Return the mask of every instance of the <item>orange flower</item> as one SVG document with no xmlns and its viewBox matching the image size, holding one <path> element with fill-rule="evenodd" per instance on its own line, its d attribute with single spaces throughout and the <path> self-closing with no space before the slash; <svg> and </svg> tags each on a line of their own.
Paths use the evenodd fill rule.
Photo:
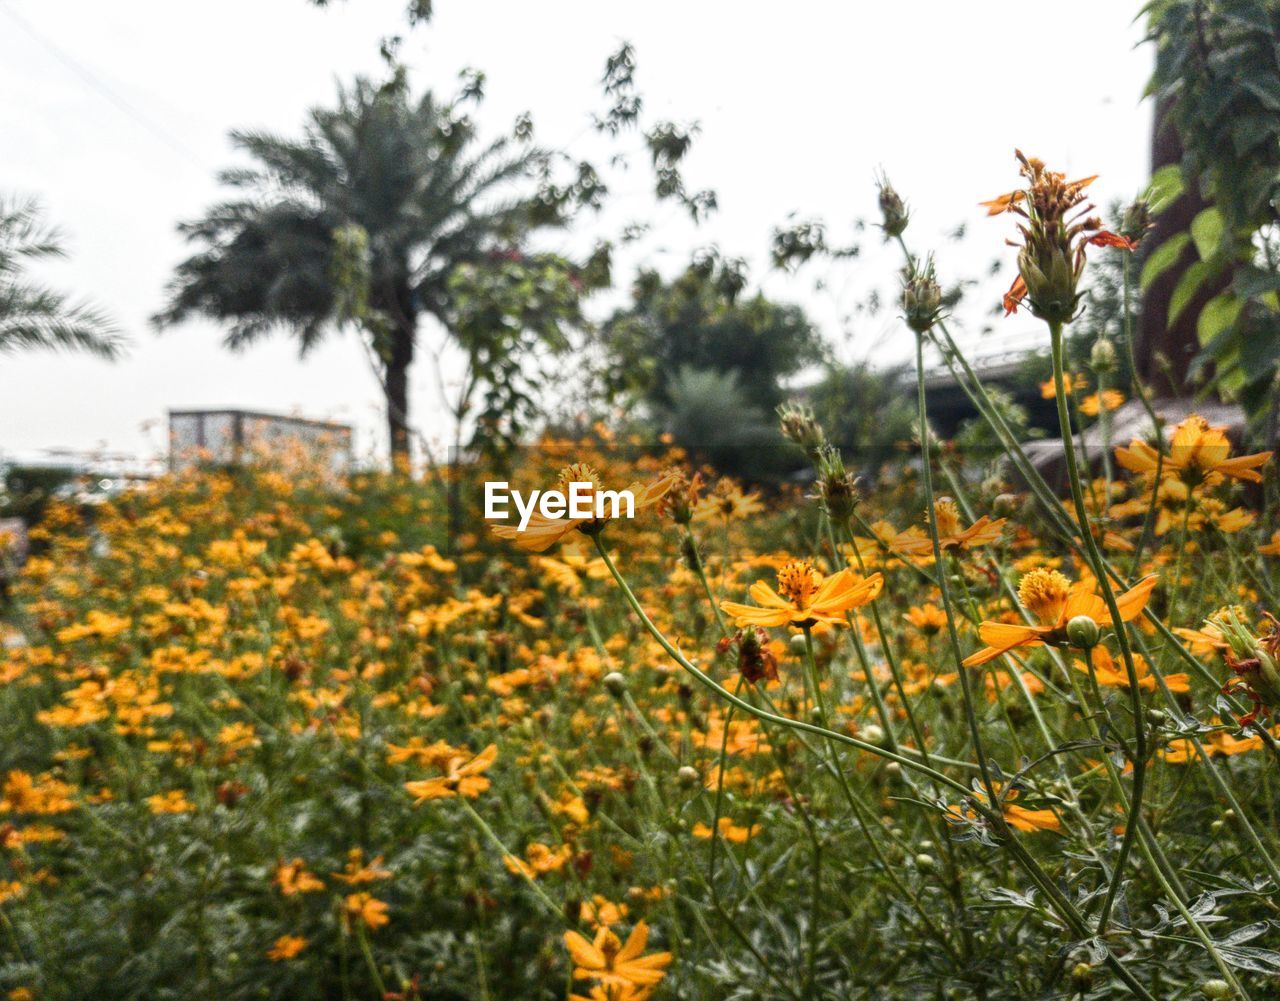
<svg viewBox="0 0 1280 1001">
<path fill-rule="evenodd" d="M 266 953 L 267 957 L 274 962 L 286 961 L 295 957 L 304 950 L 308 943 L 307 939 L 298 936 L 284 935 L 276 939 L 273 945 Z"/>
<path fill-rule="evenodd" d="M 1116 448 L 1115 453 L 1118 464 L 1131 472 L 1153 475 L 1159 464 L 1162 479 L 1178 479 L 1189 486 L 1217 483 L 1217 477 L 1224 476 L 1255 483 L 1263 482 L 1257 468 L 1272 458 L 1270 452 L 1230 458 L 1231 445 L 1223 427 L 1211 427 L 1203 417 L 1192 414 L 1177 426 L 1171 439 L 1169 451 L 1161 464 L 1157 450 L 1145 442 L 1133 440 L 1129 448 Z"/>
<path fill-rule="evenodd" d="M 388 904 L 375 898 L 366 891 L 348 895 L 344 902 L 344 915 L 349 929 L 353 922 L 358 921 L 373 931 L 389 923 Z"/>
<path fill-rule="evenodd" d="M 717 826 L 721 837 L 726 841 L 738 844 L 744 844 L 759 833 L 761 826 L 756 824 L 745 827 L 734 824 L 729 817 L 720 817 Z M 711 827 L 698 821 L 692 829 L 693 836 L 702 839 L 710 839 L 714 832 Z"/>
<path fill-rule="evenodd" d="M 526 848 L 526 860 L 512 855 L 504 856 L 503 861 L 508 871 L 531 880 L 538 876 L 561 870 L 572 857 L 573 851 L 570 845 L 563 845 L 554 850 L 541 842 L 532 842 Z"/>
<path fill-rule="evenodd" d="M 1071 619 L 1082 616 L 1090 618 L 1100 627 L 1112 626 L 1106 603 L 1090 589 L 1080 584 L 1073 585 L 1059 571 L 1039 568 L 1023 576 L 1019 586 L 1019 598 L 1039 624 L 1031 625 L 986 621 L 980 623 L 979 634 L 985 646 L 962 662 L 966 667 L 984 664 L 1015 648 L 1040 646 L 1045 644 L 1060 645 L 1066 642 L 1066 626 Z M 1116 598 L 1122 622 L 1133 621 L 1145 607 L 1159 578 L 1152 574 Z"/>
<path fill-rule="evenodd" d="M 1087 388 L 1087 381 L 1084 376 L 1078 374 L 1064 373 L 1063 379 L 1065 392 L 1069 394 L 1078 391 L 1082 391 Z M 1042 398 L 1047 400 L 1056 398 L 1056 383 L 1053 378 L 1039 384 Z"/>
<path fill-rule="evenodd" d="M 1258 547 L 1257 552 L 1262 555 L 1280 556 L 1280 530 L 1276 530 L 1271 537 L 1271 542 Z"/>
<path fill-rule="evenodd" d="M 1117 390 L 1109 389 L 1096 394 L 1092 394 L 1081 400 L 1080 407 L 1081 412 L 1087 416 L 1097 416 L 1102 410 L 1113 411 L 1118 409 L 1125 401 L 1124 395 Z"/>
<path fill-rule="evenodd" d="M 357 847 L 349 850 L 347 864 L 343 870 L 332 874 L 333 878 L 337 880 L 352 886 L 375 881 L 385 878 L 391 875 L 390 871 L 380 867 L 384 856 L 378 855 L 366 865 L 363 858 L 363 850 Z"/>
<path fill-rule="evenodd" d="M 923 605 L 910 608 L 904 616 L 907 621 L 926 635 L 934 635 L 941 631 L 947 624 L 946 612 L 934 604 L 930 602 Z"/>
<path fill-rule="evenodd" d="M 1102 645 L 1094 647 L 1091 657 L 1094 673 L 1100 686 L 1129 688 L 1129 676 L 1123 665 L 1116 664 L 1109 651 Z M 1145 658 L 1141 655 L 1136 653 L 1132 655 L 1139 688 L 1148 691 L 1154 691 L 1157 686 L 1157 680 Z M 1165 683 L 1171 692 L 1184 693 L 1190 690 L 1189 675 L 1182 673 L 1163 675 Z M 1074 665 L 1075 669 L 1087 674 L 1089 669 L 1083 661 L 1075 660 Z"/>
<path fill-rule="evenodd" d="M 999 539 L 1006 519 L 992 520 L 984 515 L 967 528 L 962 527 L 960 513 L 956 504 L 949 496 L 938 497 L 934 504 L 934 513 L 941 549 L 958 548 L 971 548 L 992 543 Z M 932 536 L 914 526 L 897 535 L 890 544 L 895 552 L 911 556 L 925 556 L 933 554 Z"/>
<path fill-rule="evenodd" d="M 407 782 L 404 787 L 415 799 L 415 806 L 429 800 L 459 796 L 473 799 L 490 787 L 490 780 L 482 774 L 493 764 L 497 756 L 497 744 L 491 744 L 478 754 L 468 760 L 466 756 L 460 753 L 449 758 L 443 765 L 445 772 L 443 776 Z"/>
<path fill-rule="evenodd" d="M 1054 323 L 1068 322 L 1075 313 L 1079 299 L 1077 288 L 1084 266 L 1087 245 L 1135 248 L 1131 240 L 1104 229 L 1100 219 L 1089 214 L 1093 209 L 1083 192 L 1097 176 L 1068 182 L 1064 174 L 1047 170 L 1043 162 L 1015 151 L 1028 187 L 980 204 L 987 208 L 989 216 L 1010 212 L 1027 221 L 1017 225 L 1023 237 L 1018 256 L 1019 274 L 1003 300 L 1006 315 L 1015 312 L 1024 299 L 1029 299 L 1033 313 Z"/>
<path fill-rule="evenodd" d="M 1034 833 L 1040 831 L 1062 832 L 1061 821 L 1052 809 L 1027 809 L 1012 803 L 1018 794 L 1018 789 L 1013 789 L 1000 797 L 1001 785 L 995 784 L 995 790 L 1001 801 L 1001 813 L 1007 823 L 1012 827 L 1025 833 Z M 974 818 L 977 812 L 971 809 L 963 810 L 958 806 L 948 806 L 946 817 L 950 823 L 963 823 L 965 818 Z M 974 798 L 984 803 L 987 799 L 986 793 L 978 791 L 974 793 Z"/>
<path fill-rule="evenodd" d="M 492 528 L 493 533 L 500 538 L 514 541 L 519 548 L 533 552 L 543 552 L 575 530 L 587 535 L 598 534 L 604 527 L 609 518 L 573 518 L 565 516 L 551 517 L 535 511 L 531 515 L 524 530 L 512 525 L 499 525 Z M 569 465 L 560 472 L 558 481 L 561 488 L 567 488 L 569 484 L 577 482 L 593 484 L 587 502 L 592 511 L 596 510 L 595 494 L 602 489 L 599 474 L 590 466 L 582 462 Z M 636 511 L 652 506 L 662 499 L 674 482 L 674 478 L 668 474 L 647 485 L 633 484 L 626 489 L 632 494 Z"/>
<path fill-rule="evenodd" d="M 721 601 L 721 609 L 735 618 L 737 626 L 775 627 L 784 625 L 809 626 L 818 623 L 845 625 L 844 612 L 865 605 L 877 597 L 883 587 L 883 577 L 879 572 L 865 578 L 846 568 L 826 578 L 808 562 L 792 560 L 777 571 L 778 594 L 763 581 L 754 582 L 748 593 L 759 607 L 728 601 Z"/>
<path fill-rule="evenodd" d="M 634 926 L 625 946 L 607 926 L 598 930 L 593 941 L 589 941 L 576 931 L 567 931 L 564 935 L 564 943 L 575 966 L 573 973 L 574 979 L 592 979 L 604 986 L 629 987 L 649 987 L 660 982 L 673 957 L 669 952 L 655 953 L 647 956 L 643 955 L 648 938 L 649 928 L 643 920 Z"/>
<path fill-rule="evenodd" d="M 278 863 L 273 881 L 285 897 L 324 890 L 326 885 L 321 880 L 309 872 L 304 861 L 299 858 L 295 858 L 287 863 L 282 861 Z"/>
</svg>

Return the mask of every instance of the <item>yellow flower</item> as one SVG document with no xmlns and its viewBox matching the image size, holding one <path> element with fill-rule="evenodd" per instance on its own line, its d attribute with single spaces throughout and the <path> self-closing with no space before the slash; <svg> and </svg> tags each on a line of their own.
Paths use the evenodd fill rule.
<svg viewBox="0 0 1280 1001">
<path fill-rule="evenodd" d="M 1088 416 L 1097 416 L 1103 408 L 1108 411 L 1117 410 L 1125 401 L 1124 394 L 1112 388 L 1098 393 L 1090 395 L 1081 400 L 1080 407 L 1081 412 Z"/>
<path fill-rule="evenodd" d="M 1162 479 L 1178 479 L 1190 486 L 1205 484 L 1212 485 L 1222 476 L 1255 483 L 1263 482 L 1257 468 L 1271 459 L 1272 453 L 1268 452 L 1230 458 L 1231 445 L 1223 427 L 1211 427 L 1203 417 L 1192 414 L 1175 428 L 1167 455 L 1161 460 L 1155 448 L 1143 441 L 1133 440 L 1128 448 L 1116 448 L 1115 453 L 1118 464 L 1131 472 L 1154 475 L 1159 464 Z"/>
<path fill-rule="evenodd" d="M 1105 602 L 1091 590 L 1078 584 L 1074 586 L 1060 571 L 1039 568 L 1023 576 L 1019 586 L 1019 599 L 1039 624 L 1032 625 L 985 621 L 980 624 L 979 635 L 985 646 L 962 662 L 966 666 L 982 665 L 1015 648 L 1040 646 L 1046 644 L 1061 645 L 1065 640 L 1066 625 L 1071 619 L 1081 616 L 1090 618 L 1100 627 L 1111 626 L 1111 618 Z M 1123 622 L 1133 621 L 1145 607 L 1159 579 L 1152 574 L 1115 598 Z"/>
<path fill-rule="evenodd" d="M 1068 394 L 1087 389 L 1087 380 L 1081 374 L 1063 373 L 1064 390 Z M 1042 398 L 1047 400 L 1056 398 L 1056 383 L 1053 378 L 1039 384 Z"/>
<path fill-rule="evenodd" d="M 591 942 L 575 931 L 567 931 L 564 935 L 564 943 L 574 964 L 573 978 L 596 980 L 600 985 L 610 987 L 650 987 L 660 982 L 673 957 L 669 952 L 665 952 L 643 955 L 648 938 L 649 929 L 644 921 L 639 921 L 634 927 L 625 944 L 607 927 L 601 927 Z"/>
<path fill-rule="evenodd" d="M 745 827 L 734 824 L 729 817 L 720 817 L 717 824 L 720 835 L 724 840 L 732 843 L 741 844 L 745 843 L 759 833 L 762 825 L 756 824 Z M 702 839 L 710 839 L 713 835 L 713 829 L 709 826 L 698 821 L 692 829 L 692 834 L 696 837 Z"/>
<path fill-rule="evenodd" d="M 1257 552 L 1262 555 L 1280 556 L 1280 529 L 1273 533 L 1270 543 L 1259 546 Z"/>
<path fill-rule="evenodd" d="M 184 790 L 171 790 L 164 793 L 158 793 L 148 797 L 147 801 L 152 813 L 156 815 L 179 814 L 194 811 L 194 805 L 187 799 Z"/>
<path fill-rule="evenodd" d="M 719 480 L 711 494 L 698 500 L 693 510 L 693 520 L 700 522 L 741 520 L 764 511 L 764 507 L 756 493 L 744 493 L 738 485 L 729 479 Z"/>
<path fill-rule="evenodd" d="M 571 518 L 566 516 L 550 517 L 534 511 L 524 529 L 511 525 L 499 525 L 492 528 L 493 533 L 500 538 L 514 541 L 519 548 L 532 552 L 543 552 L 575 531 L 588 535 L 597 534 L 604 528 L 609 518 Z M 674 481 L 668 474 L 646 485 L 635 483 L 626 488 L 633 495 L 635 512 L 656 504 L 670 489 Z M 564 468 L 559 475 L 559 485 L 566 489 L 570 483 L 591 483 L 592 487 L 587 504 L 594 512 L 595 508 L 594 494 L 601 488 L 599 474 L 590 466 L 584 463 L 576 463 Z"/>
<path fill-rule="evenodd" d="M 354 921 L 359 921 L 373 931 L 389 923 L 388 905 L 365 891 L 347 896 L 344 902 L 344 915 L 349 928 Z"/>
<path fill-rule="evenodd" d="M 1093 648 L 1091 656 L 1094 671 L 1098 684 L 1103 686 L 1129 688 L 1129 676 L 1123 665 L 1115 662 L 1110 653 L 1104 646 L 1099 645 Z M 1132 656 L 1139 687 L 1147 691 L 1154 691 L 1157 686 L 1157 680 L 1145 658 L 1135 652 Z M 1182 673 L 1162 675 L 1170 692 L 1183 693 L 1190 691 L 1189 675 Z M 1074 665 L 1075 669 L 1083 673 L 1088 673 L 1089 668 L 1083 661 L 1075 660 Z"/>
<path fill-rule="evenodd" d="M 460 796 L 473 799 L 490 787 L 490 780 L 482 774 L 493 764 L 497 756 L 497 744 L 491 744 L 469 760 L 464 753 L 458 753 L 443 763 L 445 774 L 441 777 L 405 782 L 405 788 L 415 799 L 415 806 L 427 800 Z"/>
<path fill-rule="evenodd" d="M 909 623 L 927 635 L 935 635 L 948 624 L 945 612 L 931 601 L 923 605 L 910 608 L 904 617 Z"/>
<path fill-rule="evenodd" d="M 274 962 L 286 961 L 295 957 L 307 947 L 308 940 L 302 937 L 290 935 L 283 935 L 276 939 L 273 945 L 266 953 L 267 957 Z"/>
<path fill-rule="evenodd" d="M 1002 816 L 1010 826 L 1025 833 L 1034 833 L 1040 831 L 1062 832 L 1061 822 L 1054 810 L 1048 809 L 1033 810 L 1021 807 L 1010 802 L 1018 796 L 1018 789 L 1011 789 L 1007 794 L 1000 796 Z M 972 818 L 977 815 L 973 809 L 963 810 L 958 806 L 948 806 L 946 817 L 951 823 L 962 823 L 965 817 Z M 974 797 L 979 800 L 985 802 L 987 798 L 984 792 L 975 792 Z M 1001 787 L 997 784 L 995 788 L 998 795 Z"/>
<path fill-rule="evenodd" d="M 284 896 L 291 896 L 324 890 L 326 884 L 307 870 L 305 862 L 299 858 L 295 858 L 290 862 L 278 862 L 273 881 Z"/>
<path fill-rule="evenodd" d="M 808 562 L 792 560 L 777 571 L 778 593 L 762 581 L 758 581 L 749 588 L 749 594 L 759 607 L 728 601 L 721 601 L 720 608 L 734 618 L 739 627 L 751 625 L 770 627 L 788 625 L 806 626 L 821 623 L 845 625 L 844 613 L 868 603 L 878 596 L 884 584 L 880 572 L 864 578 L 847 569 L 826 577 Z"/>
</svg>

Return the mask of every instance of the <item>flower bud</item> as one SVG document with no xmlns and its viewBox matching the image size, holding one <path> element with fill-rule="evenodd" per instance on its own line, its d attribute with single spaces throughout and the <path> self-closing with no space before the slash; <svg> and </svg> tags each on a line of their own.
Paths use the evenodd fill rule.
<svg viewBox="0 0 1280 1001">
<path fill-rule="evenodd" d="M 1094 970 L 1093 965 L 1082 961 L 1075 964 L 1071 971 L 1071 977 L 1073 982 L 1078 989 L 1083 990 L 1087 989 L 1091 985 Z"/>
<path fill-rule="evenodd" d="M 1066 626 L 1066 636 L 1072 646 L 1086 650 L 1090 649 L 1098 644 L 1101 636 L 1101 631 L 1097 621 L 1086 615 L 1079 615 L 1069 620 Z"/>
<path fill-rule="evenodd" d="M 825 445 L 817 452 L 817 469 L 818 475 L 817 488 L 818 496 L 832 519 L 842 524 L 851 517 L 860 499 L 857 478 L 846 470 L 840 452 L 832 446 Z"/>
<path fill-rule="evenodd" d="M 1234 996 L 1234 992 L 1228 983 L 1220 979 L 1214 979 L 1200 983 L 1199 988 L 1201 994 L 1212 1001 L 1226 1001 Z"/>
<path fill-rule="evenodd" d="M 691 766 L 685 765 L 680 768 L 677 773 L 677 779 L 681 787 L 687 789 L 695 788 L 699 784 L 701 777 L 697 769 Z"/>
<path fill-rule="evenodd" d="M 615 698 L 620 698 L 627 692 L 627 680 L 620 672 L 614 671 L 605 675 L 603 679 L 604 688 Z"/>
<path fill-rule="evenodd" d="M 923 871 L 931 871 L 935 866 L 935 859 L 930 855 L 926 853 L 921 853 L 916 855 L 914 860 L 917 868 Z"/>
<path fill-rule="evenodd" d="M 812 456 L 816 456 L 817 452 L 826 442 L 825 432 L 808 406 L 788 401 L 777 408 L 782 435 L 802 448 Z"/>
<path fill-rule="evenodd" d="M 796 633 L 790 637 L 789 643 L 792 652 L 799 656 L 805 655 L 807 648 L 806 637 L 801 633 Z"/>
<path fill-rule="evenodd" d="M 1001 493 L 994 498 L 993 505 L 993 509 L 998 516 L 1007 517 L 1018 511 L 1020 504 L 1020 498 L 1017 494 L 1011 493 Z"/>
<path fill-rule="evenodd" d="M 884 732 L 882 728 L 875 724 L 869 724 L 859 729 L 858 734 L 863 741 L 871 744 L 878 745 L 882 743 L 884 739 Z"/>
<path fill-rule="evenodd" d="M 923 268 L 909 267 L 904 275 L 901 303 L 907 325 L 918 334 L 926 333 L 941 317 L 942 295 L 936 279 L 934 264 L 931 257 L 926 259 Z"/>
<path fill-rule="evenodd" d="M 909 212 L 904 202 L 883 174 L 877 180 L 880 207 L 882 216 L 881 227 L 887 238 L 897 238 L 906 230 L 909 220 Z"/>
<path fill-rule="evenodd" d="M 1145 199 L 1137 199 L 1124 212 L 1119 232 L 1123 236 L 1129 239 L 1133 244 L 1137 244 L 1153 226 L 1149 206 Z"/>
<path fill-rule="evenodd" d="M 1103 374 L 1112 372 L 1116 369 L 1117 357 L 1116 350 L 1112 342 L 1104 336 L 1100 336 L 1093 344 L 1090 356 L 1090 366 L 1095 372 Z"/>
</svg>

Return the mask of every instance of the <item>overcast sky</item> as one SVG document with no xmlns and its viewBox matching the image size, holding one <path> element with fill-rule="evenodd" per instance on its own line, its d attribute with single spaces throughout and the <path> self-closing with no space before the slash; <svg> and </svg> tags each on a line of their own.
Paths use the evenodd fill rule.
<svg viewBox="0 0 1280 1001">
<path fill-rule="evenodd" d="M 582 155 L 591 113 L 603 110 L 598 83 L 605 59 L 623 39 L 636 45 L 639 83 L 650 117 L 700 121 L 701 134 L 684 170 L 690 187 L 717 189 L 720 213 L 697 231 L 651 203 L 638 170 L 619 185 L 620 203 L 604 220 L 586 220 L 577 239 L 615 236 L 619 220 L 651 219 L 660 225 L 638 250 L 645 262 L 673 272 L 696 248 L 713 243 L 751 262 L 753 278 L 774 296 L 802 303 L 846 354 L 891 361 L 902 355 L 901 333 L 889 316 L 866 322 L 843 318 L 855 290 L 882 285 L 897 263 L 870 233 L 861 237 L 869 252 L 852 265 L 793 276 L 768 273 L 769 233 L 792 213 L 825 218 L 835 240 L 852 238 L 852 220 L 875 215 L 874 172 L 882 166 L 913 206 L 912 243 L 925 250 L 961 221 L 970 223 L 966 240 L 941 258 L 944 269 L 976 275 L 1000 252 L 1008 223 L 984 220 L 974 203 L 1015 186 L 1014 145 L 1071 173 L 1100 173 L 1095 198 L 1130 198 L 1143 187 L 1148 169 L 1150 104 L 1139 100 L 1152 64 L 1133 1 L 1081 0 L 1069 6 L 1013 0 L 752 4 L 722 0 L 540 0 L 437 0 L 435 21 L 407 35 L 402 51 L 416 88 L 453 92 L 460 69 L 476 66 L 488 75 L 480 125 L 502 131 L 522 110 L 533 112 L 537 141 Z M 378 390 L 356 341 L 336 337 L 302 362 L 284 337 L 233 356 L 221 348 L 218 328 L 196 322 L 157 336 L 148 326 L 173 267 L 185 254 L 174 223 L 198 215 L 218 194 L 214 171 L 233 162 L 226 136 L 236 126 L 297 133 L 307 108 L 332 101 L 336 81 L 380 70 L 379 39 L 405 30 L 402 0 L 337 0 L 325 11 L 296 0 L 0 0 L 0 192 L 36 195 L 66 235 L 70 257 L 39 274 L 107 310 L 132 339 L 129 356 L 116 364 L 67 355 L 0 356 L 0 456 L 63 447 L 151 454 L 162 447 L 165 409 L 225 405 L 335 419 L 356 424 L 362 453 L 381 446 L 382 420 Z M 421 363 L 412 383 L 415 418 L 429 435 L 441 430 L 433 379 Z"/>
</svg>

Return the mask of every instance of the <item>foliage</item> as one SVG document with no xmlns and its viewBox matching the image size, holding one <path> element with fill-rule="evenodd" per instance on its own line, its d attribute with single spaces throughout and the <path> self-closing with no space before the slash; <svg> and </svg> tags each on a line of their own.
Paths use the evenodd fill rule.
<svg viewBox="0 0 1280 1001">
<path fill-rule="evenodd" d="M 1201 287 L 1226 274 L 1232 275 L 1229 287 L 1209 301 L 1200 313 L 1197 328 L 1202 348 L 1201 367 L 1212 361 L 1216 384 L 1239 398 L 1253 417 L 1260 419 L 1275 402 L 1280 365 L 1280 262 L 1275 253 L 1277 178 L 1280 161 L 1280 58 L 1275 41 L 1280 32 L 1280 5 L 1273 0 L 1157 0 L 1147 5 L 1151 37 L 1156 44 L 1156 68 L 1150 90 L 1166 105 L 1186 151 L 1183 162 L 1157 171 L 1150 193 L 1157 211 L 1187 186 L 1197 185 L 1210 204 L 1196 216 L 1180 240 L 1165 241 L 1146 263 L 1141 278 L 1145 287 L 1190 244 L 1198 258 L 1174 290 L 1167 321 L 1171 323 Z"/>
<path fill-rule="evenodd" d="M 659 425 L 680 446 L 694 458 L 732 475 L 747 475 L 756 480 L 771 479 L 793 462 L 789 452 L 766 414 L 741 386 L 736 370 L 720 372 L 683 365 L 668 380 L 666 399 L 658 414 Z"/>
<path fill-rule="evenodd" d="M 641 271 L 633 287 L 631 304 L 602 324 L 601 336 L 606 354 L 605 389 L 610 396 L 632 396 L 656 410 L 671 404 L 671 382 L 683 367 L 734 375 L 746 401 L 754 411 L 770 413 L 785 397 L 781 382 L 820 358 L 820 340 L 799 307 L 776 304 L 760 293 L 744 298 L 747 279 L 740 263 L 709 256 L 699 259 L 668 283 L 656 271 Z"/>
<path fill-rule="evenodd" d="M 584 324 L 579 305 L 584 286 L 577 269 L 561 258 L 549 254 L 527 258 L 517 253 L 492 256 L 488 261 L 458 266 L 451 278 L 449 324 L 466 356 L 469 391 L 463 394 L 461 417 L 474 417 L 475 425 L 470 447 L 493 456 L 509 450 L 526 439 L 541 416 L 539 391 L 545 386 L 564 382 L 559 360 L 572 346 L 568 331 Z M 478 392 L 481 398 L 472 415 L 472 394 Z"/>
<path fill-rule="evenodd" d="M 901 367 L 878 370 L 865 363 L 844 366 L 832 363 L 825 366 L 821 380 L 810 389 L 807 395 L 816 415 L 849 460 L 863 470 L 874 473 L 896 456 L 900 456 L 904 446 L 914 439 L 915 410 L 912 400 L 913 385 L 910 381 L 908 371 Z"/>
<path fill-rule="evenodd" d="M 0 199 L 0 355 L 23 350 L 39 349 L 84 351 L 108 359 L 120 357 L 126 343 L 104 314 L 90 305 L 73 302 L 67 295 L 30 279 L 24 272 L 29 263 L 65 257 L 61 235 L 44 224 L 39 206 L 33 200 Z"/>
</svg>

